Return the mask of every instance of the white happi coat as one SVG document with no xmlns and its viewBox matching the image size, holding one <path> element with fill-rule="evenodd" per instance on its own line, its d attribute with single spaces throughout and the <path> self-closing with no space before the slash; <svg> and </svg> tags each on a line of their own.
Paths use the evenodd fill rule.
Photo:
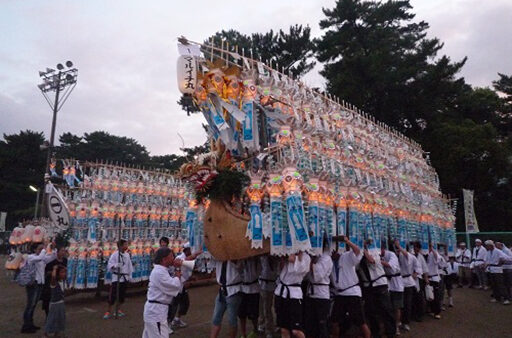
<svg viewBox="0 0 512 338">
<path fill-rule="evenodd" d="M 469 267 L 471 262 L 472 257 L 471 256 L 471 252 L 470 250 L 466 248 L 463 250 L 462 250 L 459 248 L 456 253 L 456 260 L 458 264 L 459 262 L 459 266 L 465 267 Z"/>
<path fill-rule="evenodd" d="M 439 255 L 436 251 L 436 256 L 433 251 L 428 253 L 427 260 L 428 276 L 430 281 L 436 282 L 440 282 L 439 267 Z"/>
<path fill-rule="evenodd" d="M 280 296 L 284 298 L 301 299 L 304 297 L 300 286 L 304 277 L 306 276 L 310 269 L 310 265 L 311 259 L 307 253 L 303 253 L 301 258 L 297 255 L 295 262 L 286 262 L 280 273 L 276 289 L 274 293 L 276 296 Z"/>
<path fill-rule="evenodd" d="M 110 257 L 107 266 L 107 270 L 112 271 L 112 282 L 118 282 L 119 279 L 121 282 L 130 281 L 132 276 L 133 271 L 133 267 L 130 256 L 127 252 L 123 253 L 119 256 L 119 251 L 115 251 Z"/>
<path fill-rule="evenodd" d="M 171 303 L 173 298 L 179 293 L 182 285 L 182 280 L 177 277 L 171 277 L 167 268 L 159 264 L 156 263 L 150 275 L 147 294 L 147 300 L 144 307 L 144 322 L 160 322 L 167 321 L 168 308 Z"/>
<path fill-rule="evenodd" d="M 475 267 L 479 267 L 485 264 L 485 260 L 487 255 L 487 251 L 483 245 L 479 246 L 481 247 L 476 246 L 473 248 L 472 263 L 473 263 Z"/>
<path fill-rule="evenodd" d="M 359 284 L 359 280 L 356 271 L 356 267 L 360 262 L 363 256 L 362 251 L 356 256 L 354 252 L 351 250 L 341 254 L 337 262 L 336 261 L 337 267 L 332 271 L 331 279 L 335 287 L 334 293 L 338 296 L 355 296 L 362 297 L 362 293 Z"/>
<path fill-rule="evenodd" d="M 227 297 L 228 297 L 242 291 L 242 286 L 241 265 L 232 261 L 227 261 L 226 272 L 226 281 Z M 216 276 L 218 284 L 222 287 L 221 281 L 221 277 L 222 267 L 223 261 L 216 261 L 215 264 L 216 272 Z"/>
<path fill-rule="evenodd" d="M 384 266 L 384 270 L 388 279 L 389 286 L 389 290 L 395 292 L 404 292 L 404 287 L 401 275 L 401 271 L 399 262 L 397 257 L 395 253 L 389 250 L 385 250 L 384 254 L 381 258 L 381 260 L 386 262 L 391 265 L 388 267 Z"/>
<path fill-rule="evenodd" d="M 252 294 L 259 293 L 260 289 L 259 280 L 259 275 L 260 273 L 257 259 L 250 258 L 242 261 L 242 269 L 241 273 L 242 277 L 242 292 L 246 294 Z"/>
<path fill-rule="evenodd" d="M 502 250 L 495 248 L 487 251 L 486 263 L 488 266 L 488 271 L 491 273 L 503 273 L 503 264 L 507 264 L 511 259 L 510 257 L 505 254 Z"/>
<path fill-rule="evenodd" d="M 414 264 L 416 259 L 411 253 L 406 252 L 405 256 L 401 251 L 398 257 L 400 265 L 400 271 L 402 280 L 404 287 L 413 287 L 416 285 L 415 281 L 413 277 L 414 269 Z"/>
<path fill-rule="evenodd" d="M 333 268 L 333 264 L 331 256 L 328 252 L 324 252 L 319 257 L 317 262 L 312 265 L 311 270 L 308 275 L 308 279 L 309 283 L 307 293 L 308 291 L 308 297 L 312 298 L 321 299 L 329 299 L 330 297 L 329 287 L 330 283 L 330 276 L 332 272 Z"/>
</svg>

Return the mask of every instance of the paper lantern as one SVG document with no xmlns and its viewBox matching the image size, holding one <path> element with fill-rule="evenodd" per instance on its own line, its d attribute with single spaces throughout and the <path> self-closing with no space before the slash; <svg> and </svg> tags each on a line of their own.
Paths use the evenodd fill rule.
<svg viewBox="0 0 512 338">
<path fill-rule="evenodd" d="M 12 245 L 17 245 L 17 238 L 19 230 L 19 227 L 15 227 L 12 231 L 9 238 L 9 244 Z"/>
<path fill-rule="evenodd" d="M 42 243 L 46 232 L 44 228 L 40 226 L 36 226 L 34 229 L 32 237 L 32 242 L 37 243 Z"/>
<path fill-rule="evenodd" d="M 20 245 L 24 243 L 23 239 L 24 237 L 25 228 L 18 228 L 18 231 L 16 232 L 15 243 L 16 245 Z"/>
<path fill-rule="evenodd" d="M 195 57 L 188 55 L 183 55 L 178 58 L 177 65 L 177 76 L 178 86 L 181 93 L 186 94 L 192 94 L 196 90 L 197 82 L 197 61 Z"/>
</svg>

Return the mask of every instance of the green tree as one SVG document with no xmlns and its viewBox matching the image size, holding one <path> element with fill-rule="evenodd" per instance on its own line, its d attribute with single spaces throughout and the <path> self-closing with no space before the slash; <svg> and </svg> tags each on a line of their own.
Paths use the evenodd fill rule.
<svg viewBox="0 0 512 338">
<path fill-rule="evenodd" d="M 439 122 L 433 122 L 430 137 L 424 141 L 424 147 L 431 151 L 432 164 L 439 173 L 442 188 L 444 192 L 458 198 L 462 201 L 462 188 L 470 189 L 475 191 L 475 211 L 482 229 L 506 230 L 507 225 L 512 216 L 512 194 L 511 175 L 512 167 L 509 160 L 510 154 L 504 143 L 499 141 L 498 132 L 491 123 L 479 124 L 470 119 L 447 119 Z M 461 201 L 457 222 L 460 230 L 463 231 L 463 225 L 464 221 Z"/>
<path fill-rule="evenodd" d="M 425 21 L 413 22 L 414 16 L 409 1 L 385 1 L 381 2 L 352 0 L 338 0 L 333 9 L 322 9 L 326 17 L 319 24 L 325 33 L 317 41 L 317 59 L 325 64 L 321 73 L 327 79 L 327 91 L 352 103 L 378 119 L 403 131 L 412 136 L 418 135 L 432 117 L 443 112 L 464 85 L 463 80 L 455 80 L 455 76 L 467 59 L 452 64 L 447 56 L 436 57 L 443 45 L 439 40 L 426 38 L 428 25 Z"/>
<path fill-rule="evenodd" d="M 461 198 L 461 189 L 466 188 L 475 190 L 475 202 L 476 212 L 482 230 L 503 229 L 510 222 L 512 206 L 512 148 L 510 139 L 511 127 L 512 78 L 502 74 L 493 84 L 495 90 L 488 88 L 473 88 L 457 75 L 467 58 L 454 63 L 447 56 L 439 55 L 443 45 L 437 38 L 427 38 L 428 22 L 413 22 L 415 16 L 409 1 L 384 1 L 338 0 L 333 9 L 324 9 L 325 18 L 319 23 L 324 33 L 316 42 L 318 60 L 325 64 L 321 73 L 326 79 L 328 92 L 354 104 L 384 122 L 395 127 L 422 144 L 426 152 L 430 152 L 430 158 L 439 175 L 443 192 Z M 458 227 L 463 225 L 462 208 L 459 208 Z"/>
<path fill-rule="evenodd" d="M 502 108 L 500 112 L 498 113 L 501 119 L 500 124 L 498 128 L 503 136 L 507 137 L 508 139 L 509 148 L 512 149 L 512 83 L 512 76 L 508 76 L 500 73 L 498 73 L 499 79 L 493 82 L 494 89 L 501 95 Z"/>
<path fill-rule="evenodd" d="M 40 149 L 44 142 L 44 137 L 43 133 L 27 130 L 21 131 L 17 134 L 3 135 L 3 140 L 0 141 L 0 210 L 8 212 L 6 223 L 7 227 L 11 228 L 15 223 L 24 218 L 30 219 L 33 215 L 36 196 L 29 188 L 30 184 L 42 190 L 43 177 L 46 160 L 46 152 Z"/>
<path fill-rule="evenodd" d="M 84 161 L 109 160 L 109 161 L 133 165 L 144 165 L 149 161 L 150 157 L 149 153 L 145 147 L 141 145 L 135 140 L 127 137 L 115 136 L 103 131 L 97 131 L 90 133 L 86 133 L 81 137 L 68 133 L 63 134 L 59 139 L 61 144 L 57 152 L 57 156 L 61 158 L 75 158 Z"/>
<path fill-rule="evenodd" d="M 278 32 L 271 31 L 264 33 L 254 33 L 250 35 L 245 35 L 235 30 L 223 30 L 215 34 L 204 41 L 205 44 L 210 44 L 213 37 L 216 46 L 220 48 L 221 40 L 225 40 L 225 46 L 228 45 L 230 50 L 234 50 L 234 46 L 238 46 L 238 51 L 241 55 L 243 48 L 246 58 L 251 56 L 257 60 L 261 60 L 267 63 L 271 61 L 274 66 L 278 64 L 279 69 L 284 68 L 286 72 L 290 72 L 295 77 L 301 77 L 312 69 L 315 64 L 313 51 L 315 46 L 311 38 L 311 30 L 309 26 L 295 25 L 289 27 L 288 31 L 279 30 Z M 206 57 L 209 57 L 208 50 L 205 49 Z"/>
<path fill-rule="evenodd" d="M 167 169 L 173 172 L 177 171 L 184 164 L 191 161 L 197 155 L 207 153 L 209 150 L 209 146 L 207 142 L 205 144 L 191 148 L 185 148 L 181 149 L 184 153 L 184 155 L 178 155 L 174 154 L 158 156 L 152 156 L 147 164 L 149 167 Z"/>
</svg>

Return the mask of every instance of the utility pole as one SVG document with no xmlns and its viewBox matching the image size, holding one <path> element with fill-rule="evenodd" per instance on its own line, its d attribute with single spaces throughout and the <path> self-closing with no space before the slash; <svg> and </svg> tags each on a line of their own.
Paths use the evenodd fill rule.
<svg viewBox="0 0 512 338">
<path fill-rule="evenodd" d="M 58 71 L 57 74 L 54 69 L 48 68 L 44 71 L 40 71 L 39 74 L 43 81 L 38 87 L 42 93 L 53 112 L 50 141 L 48 147 L 44 179 L 43 190 L 45 190 L 45 183 L 50 180 L 50 175 L 48 172 L 53 153 L 54 145 L 57 114 L 75 87 L 77 82 L 77 69 L 73 68 L 73 64 L 70 60 L 65 63 L 67 70 L 60 62 L 56 67 Z M 41 212 L 43 216 L 47 215 L 47 211 L 45 207 L 47 200 L 47 196 L 46 191 L 43 191 L 42 207 Z M 53 103 L 47 93 L 55 91 L 55 97 Z"/>
</svg>

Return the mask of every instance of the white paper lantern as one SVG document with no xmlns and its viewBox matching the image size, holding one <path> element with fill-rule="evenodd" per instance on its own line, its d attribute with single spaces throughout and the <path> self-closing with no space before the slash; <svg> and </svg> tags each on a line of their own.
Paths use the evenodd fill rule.
<svg viewBox="0 0 512 338">
<path fill-rule="evenodd" d="M 19 243 L 17 243 L 20 230 L 20 228 L 19 227 L 15 227 L 12 231 L 10 236 L 9 239 L 9 243 L 12 245 L 16 245 Z"/>
<path fill-rule="evenodd" d="M 36 226 L 33 232 L 32 238 L 32 242 L 37 243 L 42 243 L 44 239 L 46 233 L 45 228 L 44 228 L 41 226 Z"/>
<path fill-rule="evenodd" d="M 177 76 L 178 86 L 181 93 L 186 94 L 191 94 L 195 91 L 197 83 L 197 71 L 198 73 L 197 65 L 197 61 L 195 57 L 191 55 L 182 55 L 178 58 L 177 65 Z"/>
</svg>

